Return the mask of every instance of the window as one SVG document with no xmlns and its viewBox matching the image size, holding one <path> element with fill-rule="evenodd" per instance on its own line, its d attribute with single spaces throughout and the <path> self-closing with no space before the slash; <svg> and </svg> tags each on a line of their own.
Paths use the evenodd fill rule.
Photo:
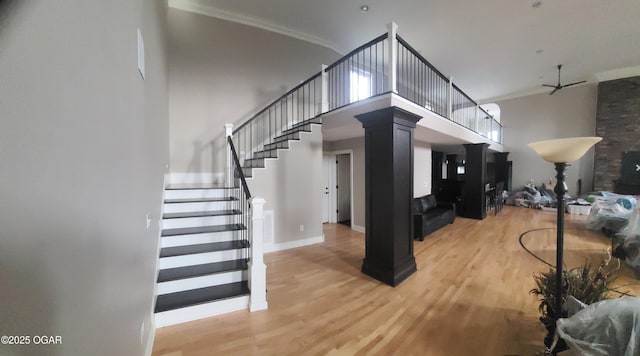
<svg viewBox="0 0 640 356">
<path fill-rule="evenodd" d="M 357 69 L 352 69 L 350 73 L 350 102 L 354 102 L 360 100 L 368 98 L 372 95 L 371 74 L 367 72 Z"/>
</svg>

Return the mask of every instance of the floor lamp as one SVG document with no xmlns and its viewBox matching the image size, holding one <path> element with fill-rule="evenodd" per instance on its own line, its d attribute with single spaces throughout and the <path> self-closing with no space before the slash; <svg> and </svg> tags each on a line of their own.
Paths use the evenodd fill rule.
<svg viewBox="0 0 640 356">
<path fill-rule="evenodd" d="M 553 332 L 555 332 L 555 321 L 562 316 L 563 274 L 563 251 L 564 229 L 564 213 L 565 207 L 564 200 L 564 196 L 567 191 L 567 187 L 565 181 L 565 170 L 568 164 L 582 157 L 587 151 L 591 147 L 603 139 L 600 137 L 577 137 L 571 138 L 548 140 L 529 143 L 528 146 L 532 149 L 546 161 L 554 163 L 557 174 L 557 182 L 554 189 L 557 199 L 557 231 L 556 264 L 556 299 L 554 302 L 554 312 L 555 316 Z M 556 352 L 552 350 L 552 354 L 556 356 Z"/>
</svg>

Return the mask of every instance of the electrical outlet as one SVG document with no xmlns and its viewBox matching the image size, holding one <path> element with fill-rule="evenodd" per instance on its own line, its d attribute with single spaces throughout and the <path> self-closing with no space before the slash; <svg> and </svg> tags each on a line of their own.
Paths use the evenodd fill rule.
<svg viewBox="0 0 640 356">
<path fill-rule="evenodd" d="M 299 228 L 301 233 L 302 232 L 304 231 L 304 225 L 301 224 Z"/>
<path fill-rule="evenodd" d="M 146 216 L 146 229 L 149 229 L 151 224 L 151 222 L 150 213 L 147 213 Z"/>
</svg>

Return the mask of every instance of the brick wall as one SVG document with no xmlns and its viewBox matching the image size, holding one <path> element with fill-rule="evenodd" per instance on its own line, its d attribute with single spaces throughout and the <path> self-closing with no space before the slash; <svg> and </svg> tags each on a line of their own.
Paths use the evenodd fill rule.
<svg viewBox="0 0 640 356">
<path fill-rule="evenodd" d="M 598 97 L 596 119 L 596 136 L 603 137 L 603 141 L 595 146 L 594 179 L 594 190 L 602 190 L 613 191 L 613 181 L 620 178 L 622 151 L 640 151 L 640 76 L 634 77 L 602 82 L 598 84 Z"/>
</svg>

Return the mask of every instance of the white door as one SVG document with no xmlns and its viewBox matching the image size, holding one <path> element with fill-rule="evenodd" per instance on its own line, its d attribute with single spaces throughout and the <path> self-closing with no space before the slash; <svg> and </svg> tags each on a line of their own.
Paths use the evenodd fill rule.
<svg viewBox="0 0 640 356">
<path fill-rule="evenodd" d="M 333 157 L 328 155 L 323 155 L 323 185 L 321 194 L 323 194 L 322 219 L 323 223 L 329 222 L 330 214 L 330 198 L 329 189 L 331 182 L 332 167 L 334 159 Z"/>
</svg>

